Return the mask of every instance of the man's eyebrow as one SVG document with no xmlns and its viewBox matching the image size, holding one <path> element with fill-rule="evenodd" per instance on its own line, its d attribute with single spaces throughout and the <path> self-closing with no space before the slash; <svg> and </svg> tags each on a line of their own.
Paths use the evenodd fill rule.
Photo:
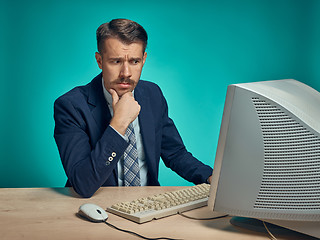
<svg viewBox="0 0 320 240">
<path fill-rule="evenodd" d="M 139 57 L 131 57 L 130 60 L 141 60 L 143 58 Z"/>
</svg>

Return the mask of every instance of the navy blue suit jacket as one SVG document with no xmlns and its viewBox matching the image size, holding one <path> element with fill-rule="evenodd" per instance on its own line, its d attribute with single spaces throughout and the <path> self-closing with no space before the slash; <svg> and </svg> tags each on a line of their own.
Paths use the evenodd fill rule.
<svg viewBox="0 0 320 240">
<path fill-rule="evenodd" d="M 82 197 L 90 197 L 102 186 L 118 186 L 117 163 L 123 154 L 128 144 L 114 129 L 109 126 L 111 115 L 103 94 L 102 81 L 102 74 L 98 74 L 89 84 L 75 88 L 57 99 L 54 105 L 54 112 L 55 126 L 54 135 L 64 169 L 68 178 L 66 186 L 72 186 Z M 187 180 L 196 184 L 205 182 L 212 173 L 212 169 L 195 158 L 187 151 L 173 122 L 168 116 L 168 109 L 166 101 L 159 87 L 155 83 L 139 80 L 134 92 L 135 98 L 141 106 L 141 110 L 139 114 L 139 122 L 148 170 L 148 185 L 159 185 L 158 174 L 160 156 L 166 165 Z"/>
</svg>

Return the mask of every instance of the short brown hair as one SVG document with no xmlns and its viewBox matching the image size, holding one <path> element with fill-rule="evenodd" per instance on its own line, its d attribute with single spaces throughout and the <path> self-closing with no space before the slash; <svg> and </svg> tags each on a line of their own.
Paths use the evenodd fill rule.
<svg viewBox="0 0 320 240">
<path fill-rule="evenodd" d="M 111 21 L 100 25 L 96 32 L 98 52 L 102 53 L 104 46 L 104 41 L 109 38 L 114 38 L 118 39 L 124 43 L 129 44 L 137 42 L 143 42 L 143 51 L 145 51 L 147 44 L 148 37 L 146 32 L 144 28 L 140 25 L 132 20 L 124 19 L 114 19 Z"/>
</svg>

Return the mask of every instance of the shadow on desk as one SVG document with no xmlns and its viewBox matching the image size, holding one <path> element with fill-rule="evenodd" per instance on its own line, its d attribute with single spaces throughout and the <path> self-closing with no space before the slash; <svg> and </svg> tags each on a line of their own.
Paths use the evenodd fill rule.
<svg viewBox="0 0 320 240">
<path fill-rule="evenodd" d="M 248 235 L 249 234 L 252 236 L 259 236 L 263 235 L 268 236 L 268 235 L 267 231 L 263 232 L 264 231 L 259 231 L 249 230 L 245 228 L 235 226 L 231 225 L 232 224 L 226 225 L 221 221 L 203 221 L 205 222 L 201 223 L 207 227 L 212 228 L 219 229 L 224 231 L 233 232 L 240 234 Z M 289 230 L 285 230 L 280 233 L 274 232 L 271 229 L 271 233 L 278 239 L 283 239 L 289 240 L 293 239 L 300 240 L 316 240 L 318 239 L 307 235 L 296 232 L 288 229 Z M 229 217 L 224 220 L 229 222 L 231 219 L 231 217 Z"/>
<path fill-rule="evenodd" d="M 72 187 L 63 187 L 59 188 L 51 188 L 52 190 L 53 191 L 57 193 L 62 195 L 71 197 L 76 198 L 83 198 L 81 197 L 80 196 L 80 195 L 76 193 Z"/>
<path fill-rule="evenodd" d="M 200 222 L 200 224 L 211 229 L 218 229 L 222 231 L 233 233 L 242 234 L 245 236 L 249 235 L 258 237 L 259 236 L 264 236 L 268 237 L 269 236 L 266 230 L 263 225 L 259 226 L 255 228 L 251 228 L 235 226 L 234 224 L 230 223 L 232 217 L 226 217 L 221 219 L 209 220 L 194 220 Z M 277 238 L 283 240 L 292 240 L 290 239 L 299 240 L 315 240 L 319 239 L 287 229 L 279 227 L 279 229 L 275 229 L 269 228 L 272 234 Z M 208 207 L 204 207 L 187 212 L 183 214 L 194 218 L 213 218 L 219 216 L 220 214 L 212 212 Z M 258 220 L 255 221 L 259 222 L 263 223 Z"/>
</svg>

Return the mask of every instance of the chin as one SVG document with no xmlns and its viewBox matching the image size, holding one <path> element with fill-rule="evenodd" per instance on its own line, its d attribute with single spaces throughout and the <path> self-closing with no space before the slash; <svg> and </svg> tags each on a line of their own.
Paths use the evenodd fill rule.
<svg viewBox="0 0 320 240">
<path fill-rule="evenodd" d="M 129 90 L 117 90 L 117 93 L 119 97 L 122 97 L 125 93 L 134 91 L 131 89 L 127 89 Z"/>
</svg>

